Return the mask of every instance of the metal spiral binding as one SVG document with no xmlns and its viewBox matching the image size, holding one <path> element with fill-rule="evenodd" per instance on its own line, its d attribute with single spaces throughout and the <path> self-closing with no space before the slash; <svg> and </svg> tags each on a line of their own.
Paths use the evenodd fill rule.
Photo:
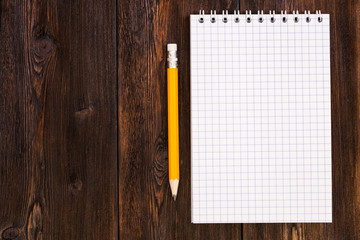
<svg viewBox="0 0 360 240">
<path fill-rule="evenodd" d="M 224 11 L 223 9 L 222 13 L 223 17 L 222 21 L 225 23 L 229 22 L 228 21 L 228 10 Z"/>
<path fill-rule="evenodd" d="M 319 23 L 321 23 L 323 19 L 321 13 L 321 11 L 320 10 L 316 10 L 316 12 L 317 18 Z"/>
<path fill-rule="evenodd" d="M 199 13 L 200 18 L 199 16 L 199 22 L 202 23 L 204 23 L 204 19 L 205 11 L 204 10 L 200 10 Z"/>
<path fill-rule="evenodd" d="M 287 14 L 286 9 L 284 12 L 282 11 L 281 10 L 282 22 L 285 23 L 287 22 Z"/>
<path fill-rule="evenodd" d="M 223 10 L 222 13 L 222 22 L 224 23 L 228 23 L 229 19 L 229 17 L 228 10 Z M 210 22 L 214 24 L 217 20 L 216 10 L 211 10 L 210 13 Z M 251 10 L 246 10 L 245 15 L 245 19 L 247 23 L 251 23 L 252 21 L 252 15 Z M 281 19 L 280 21 L 285 24 L 288 20 L 288 15 L 286 10 L 282 11 L 281 12 Z M 240 10 L 234 10 L 234 16 L 233 20 L 235 23 L 239 23 L 241 14 L 240 15 Z M 264 17 L 263 10 L 258 10 L 257 14 L 258 16 L 258 21 L 259 23 L 263 23 L 265 19 Z M 275 23 L 276 19 L 275 12 L 275 10 L 271 10 L 269 11 L 270 21 L 271 23 Z M 204 23 L 205 15 L 205 11 L 200 9 L 199 13 L 199 17 L 198 21 L 201 23 Z M 300 21 L 299 15 L 299 11 L 297 10 L 292 12 L 294 22 L 297 23 Z M 305 10 L 304 12 L 305 18 L 307 23 L 310 23 L 312 19 L 311 18 L 311 14 L 309 10 Z M 319 23 L 323 22 L 323 18 L 320 10 L 316 10 L 316 18 Z"/>
<path fill-rule="evenodd" d="M 297 23 L 299 22 L 299 15 L 298 17 L 299 13 L 297 9 L 295 14 L 295 11 L 293 11 L 294 22 Z"/>
<path fill-rule="evenodd" d="M 276 21 L 275 16 L 275 10 L 271 11 L 270 9 L 269 14 L 270 16 L 271 14 L 270 22 L 273 23 Z"/>
<path fill-rule="evenodd" d="M 306 21 L 308 24 L 311 20 L 310 15 L 310 11 L 308 10 L 307 12 L 305 9 L 304 14 L 307 15 L 306 17 Z"/>
<path fill-rule="evenodd" d="M 211 23 L 215 23 L 216 21 L 216 10 L 211 10 L 210 17 L 211 15 L 210 19 Z"/>
<path fill-rule="evenodd" d="M 263 10 L 261 10 L 261 13 L 258 9 L 258 14 L 259 18 L 258 16 L 258 20 L 261 24 L 264 20 L 263 15 Z"/>
<path fill-rule="evenodd" d="M 250 9 L 248 14 L 248 10 L 246 10 L 246 22 L 249 23 L 250 23 L 252 19 L 251 16 L 251 11 Z"/>
<path fill-rule="evenodd" d="M 235 20 L 234 18 L 235 23 L 239 23 L 240 21 L 240 10 L 235 10 L 234 12 Z"/>
</svg>

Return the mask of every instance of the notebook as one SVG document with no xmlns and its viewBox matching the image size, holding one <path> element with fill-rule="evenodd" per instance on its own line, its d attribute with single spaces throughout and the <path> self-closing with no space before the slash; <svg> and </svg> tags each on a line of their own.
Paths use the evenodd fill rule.
<svg viewBox="0 0 360 240">
<path fill-rule="evenodd" d="M 226 12 L 219 14 L 212 10 L 209 15 L 200 10 L 200 14 L 190 15 L 191 47 L 191 174 L 192 223 L 262 223 L 285 222 L 332 222 L 331 139 L 330 43 L 329 16 L 320 12 L 300 14 L 296 12 L 290 14 L 285 12 L 264 14 L 263 12 L 241 14 L 236 10 L 233 15 Z"/>
</svg>

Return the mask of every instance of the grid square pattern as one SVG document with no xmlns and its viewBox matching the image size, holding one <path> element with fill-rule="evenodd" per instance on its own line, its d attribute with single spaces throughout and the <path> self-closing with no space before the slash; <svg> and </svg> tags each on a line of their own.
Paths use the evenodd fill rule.
<svg viewBox="0 0 360 240">
<path fill-rule="evenodd" d="M 191 15 L 191 126 L 192 178 L 192 223 L 307 222 L 332 222 L 331 167 L 331 117 L 330 52 L 329 14 L 322 14 L 323 20 L 320 24 L 314 15 L 310 15 L 311 21 L 306 23 L 306 15 L 299 14 L 299 22 L 295 23 L 292 15 L 288 15 L 288 22 L 282 23 L 280 15 L 275 15 L 276 22 L 270 23 L 270 15 L 264 14 L 264 22 L 260 23 L 254 14 L 251 23 L 247 23 L 244 15 L 240 15 L 240 22 L 236 24 L 234 15 L 229 15 L 227 24 L 222 21 L 222 15 L 217 15 L 215 24 L 210 22 L 210 15 L 204 15 L 204 23 L 199 22 L 199 15 Z"/>
</svg>

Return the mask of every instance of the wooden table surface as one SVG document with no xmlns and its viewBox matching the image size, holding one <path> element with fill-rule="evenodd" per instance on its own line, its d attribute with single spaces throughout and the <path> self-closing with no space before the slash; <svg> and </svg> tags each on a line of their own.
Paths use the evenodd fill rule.
<svg viewBox="0 0 360 240">
<path fill-rule="evenodd" d="M 68 1 L 54 0 L 1 0 L 0 5 L 0 238 L 4 239 L 360 239 L 360 49 L 360 1 L 311 0 L 227 1 L 203 0 L 194 1 L 106 0 Z M 190 172 L 190 69 L 189 14 L 198 13 L 199 9 L 220 11 L 224 9 L 245 11 L 294 10 L 320 10 L 331 15 L 332 152 L 333 160 L 333 224 L 209 224 L 195 225 L 191 223 Z M 177 201 L 172 201 L 168 180 L 166 68 L 166 45 L 169 41 L 178 43 L 180 64 L 179 93 L 181 181 Z"/>
</svg>

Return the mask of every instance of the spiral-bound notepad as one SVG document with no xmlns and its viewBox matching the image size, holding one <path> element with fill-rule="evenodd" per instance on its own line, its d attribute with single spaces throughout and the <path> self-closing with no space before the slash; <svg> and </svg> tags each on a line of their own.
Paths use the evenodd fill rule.
<svg viewBox="0 0 360 240">
<path fill-rule="evenodd" d="M 249 14 L 225 14 L 206 14 L 202 12 L 198 15 L 191 15 L 191 89 L 192 219 L 192 223 L 237 223 L 260 222 L 332 222 L 331 144 L 330 46 L 329 15 L 320 13 L 290 14 Z"/>
</svg>

